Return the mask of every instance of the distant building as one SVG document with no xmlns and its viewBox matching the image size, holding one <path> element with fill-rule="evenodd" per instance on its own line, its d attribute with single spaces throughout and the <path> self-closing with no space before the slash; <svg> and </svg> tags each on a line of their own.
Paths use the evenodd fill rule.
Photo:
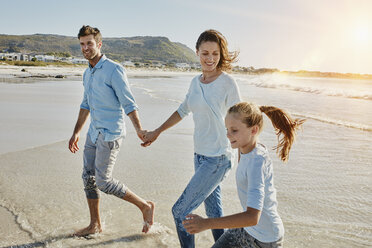
<svg viewBox="0 0 372 248">
<path fill-rule="evenodd" d="M 20 61 L 21 59 L 21 54 L 19 53 L 13 53 L 13 61 Z"/>
<path fill-rule="evenodd" d="M 35 55 L 35 59 L 36 57 L 37 61 L 48 62 L 55 62 L 56 60 L 54 56 L 48 55 Z"/>
<path fill-rule="evenodd" d="M 56 60 L 62 62 L 68 63 L 72 63 L 71 60 L 73 58 L 69 57 L 57 57 Z"/>
<path fill-rule="evenodd" d="M 122 64 L 123 66 L 128 67 L 135 67 L 135 64 L 131 61 L 123 61 Z"/>
<path fill-rule="evenodd" d="M 26 54 L 21 54 L 21 61 L 29 61 L 29 56 Z"/>
<path fill-rule="evenodd" d="M 83 58 L 72 58 L 71 61 L 71 63 L 76 64 L 88 64 L 88 60 L 87 60 Z"/>
<path fill-rule="evenodd" d="M 44 60 L 44 56 L 42 55 L 36 55 L 33 57 L 35 57 L 37 61 L 43 61 Z"/>
<path fill-rule="evenodd" d="M 0 57 L 4 60 L 4 59 L 10 61 L 19 61 L 21 60 L 22 54 L 20 53 L 1 53 Z"/>
<path fill-rule="evenodd" d="M 152 61 L 152 62 L 151 66 L 157 68 L 163 68 L 165 65 L 160 61 Z"/>
<path fill-rule="evenodd" d="M 55 62 L 56 60 L 54 56 L 50 55 L 45 55 L 44 58 L 44 62 Z"/>
<path fill-rule="evenodd" d="M 191 68 L 194 69 L 200 69 L 201 67 L 200 63 L 193 63 L 192 65 L 191 63 Z"/>
<path fill-rule="evenodd" d="M 143 67 L 146 65 L 144 63 L 140 62 L 136 62 L 133 64 L 137 67 Z"/>
<path fill-rule="evenodd" d="M 176 63 L 176 65 L 174 65 L 178 68 L 185 69 L 189 69 L 192 67 L 187 63 Z"/>
</svg>

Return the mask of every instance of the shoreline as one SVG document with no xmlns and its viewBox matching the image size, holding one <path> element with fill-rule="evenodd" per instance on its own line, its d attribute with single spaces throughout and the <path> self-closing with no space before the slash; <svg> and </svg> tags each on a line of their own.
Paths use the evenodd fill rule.
<svg viewBox="0 0 372 248">
<path fill-rule="evenodd" d="M 74 67 L 74 66 L 69 67 L 65 66 L 26 66 L 0 65 L 0 83 L 21 83 L 47 81 L 59 81 L 64 80 L 77 81 L 81 81 L 84 72 L 87 67 L 78 66 Z M 197 71 L 183 71 L 163 69 L 156 69 L 132 68 L 125 68 L 126 71 L 129 77 L 164 77 L 185 76 L 194 75 Z"/>
<path fill-rule="evenodd" d="M 59 81 L 63 80 L 78 81 L 82 81 L 82 76 L 87 66 L 79 66 L 75 65 L 67 66 L 58 66 L 54 65 L 40 66 L 21 66 L 0 64 L 0 83 L 26 83 L 40 81 Z M 230 74 L 237 76 L 248 76 L 271 75 L 275 75 L 287 77 L 310 78 L 332 79 L 345 80 L 351 80 L 372 81 L 372 75 L 367 74 L 357 77 L 353 77 L 351 73 L 346 73 L 347 76 L 339 76 L 344 74 L 343 73 L 331 73 L 305 72 L 301 71 L 297 72 L 283 71 L 276 71 L 264 73 L 245 73 L 233 71 Z M 202 72 L 199 70 L 186 70 L 167 68 L 159 69 L 161 68 L 143 68 L 125 67 L 128 77 L 155 77 L 160 78 L 162 77 L 167 78 L 177 76 L 186 76 L 195 75 Z M 334 74 L 336 76 L 329 76 L 330 74 Z M 323 75 L 329 75 L 327 76 L 321 76 Z"/>
</svg>

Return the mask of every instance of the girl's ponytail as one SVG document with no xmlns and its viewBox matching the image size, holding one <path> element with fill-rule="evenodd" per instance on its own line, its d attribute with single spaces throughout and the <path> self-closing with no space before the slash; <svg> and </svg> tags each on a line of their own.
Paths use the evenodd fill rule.
<svg viewBox="0 0 372 248">
<path fill-rule="evenodd" d="M 289 157 L 289 152 L 293 143 L 295 139 L 296 133 L 305 120 L 303 119 L 294 119 L 287 113 L 283 110 L 273 106 L 260 106 L 259 108 L 261 112 L 266 114 L 271 121 L 276 131 L 276 134 L 278 138 L 278 144 L 275 148 L 278 154 L 282 161 L 286 162 Z"/>
</svg>

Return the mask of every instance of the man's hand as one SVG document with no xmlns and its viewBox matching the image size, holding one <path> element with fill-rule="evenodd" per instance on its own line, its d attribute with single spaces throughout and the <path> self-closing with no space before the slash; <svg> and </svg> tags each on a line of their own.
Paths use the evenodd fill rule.
<svg viewBox="0 0 372 248">
<path fill-rule="evenodd" d="M 205 225 L 206 223 L 205 219 L 197 215 L 193 214 L 188 214 L 190 215 L 187 215 L 185 220 L 182 222 L 185 228 L 188 233 L 193 234 L 201 232 L 208 229 L 209 228 Z"/>
<path fill-rule="evenodd" d="M 138 130 L 136 131 L 137 133 L 138 138 L 140 138 L 140 140 L 144 141 L 143 135 L 144 137 L 147 131 L 145 130 Z"/>
<path fill-rule="evenodd" d="M 80 136 L 79 134 L 73 134 L 69 141 L 69 150 L 73 153 L 77 152 L 79 149 L 78 143 Z"/>
<path fill-rule="evenodd" d="M 143 143 L 140 144 L 143 146 L 148 146 L 148 145 L 145 140 L 144 137 L 147 132 L 147 131 L 142 129 L 139 118 L 137 110 L 134 110 L 128 114 L 128 116 L 130 119 L 132 123 L 134 128 L 135 128 L 137 135 Z"/>
<path fill-rule="evenodd" d="M 78 119 L 75 125 L 75 126 L 72 137 L 70 138 L 69 143 L 69 150 L 73 153 L 77 152 L 79 149 L 78 142 L 80 137 L 80 133 L 86 121 L 90 114 L 90 111 L 86 109 L 80 109 Z"/>
<path fill-rule="evenodd" d="M 160 134 L 161 133 L 157 130 L 153 130 L 155 131 L 147 132 L 145 133 L 144 138 L 144 143 L 140 145 L 142 145 L 144 147 L 146 147 L 150 145 L 157 139 Z"/>
<path fill-rule="evenodd" d="M 142 141 L 144 142 L 140 144 L 142 145 L 141 146 L 145 147 L 151 144 L 148 143 L 150 142 L 146 142 L 145 135 L 147 134 L 147 130 L 139 130 L 137 131 L 137 135 L 141 140 Z"/>
<path fill-rule="evenodd" d="M 137 130 L 136 133 L 137 131 L 137 136 L 142 140 L 140 141 L 144 141 L 144 136 L 147 132 L 147 130 Z"/>
</svg>

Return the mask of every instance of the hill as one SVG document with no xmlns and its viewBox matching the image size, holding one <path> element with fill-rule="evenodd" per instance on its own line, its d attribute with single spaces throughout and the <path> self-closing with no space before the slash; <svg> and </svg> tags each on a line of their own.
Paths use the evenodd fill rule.
<svg viewBox="0 0 372 248">
<path fill-rule="evenodd" d="M 182 44 L 177 42 L 171 42 L 167 37 L 139 36 L 138 37 L 120 38 L 104 38 L 102 50 L 108 57 L 120 61 L 129 60 L 141 62 L 152 61 L 160 61 L 168 63 L 176 63 L 181 62 L 190 63 L 194 63 L 198 62 L 197 58 L 193 50 Z M 8 50 L 16 52 L 45 54 L 46 53 L 68 53 L 73 56 L 82 57 L 79 42 L 76 37 L 47 34 L 21 35 L 4 35 L 0 34 L 0 50 Z"/>
</svg>

